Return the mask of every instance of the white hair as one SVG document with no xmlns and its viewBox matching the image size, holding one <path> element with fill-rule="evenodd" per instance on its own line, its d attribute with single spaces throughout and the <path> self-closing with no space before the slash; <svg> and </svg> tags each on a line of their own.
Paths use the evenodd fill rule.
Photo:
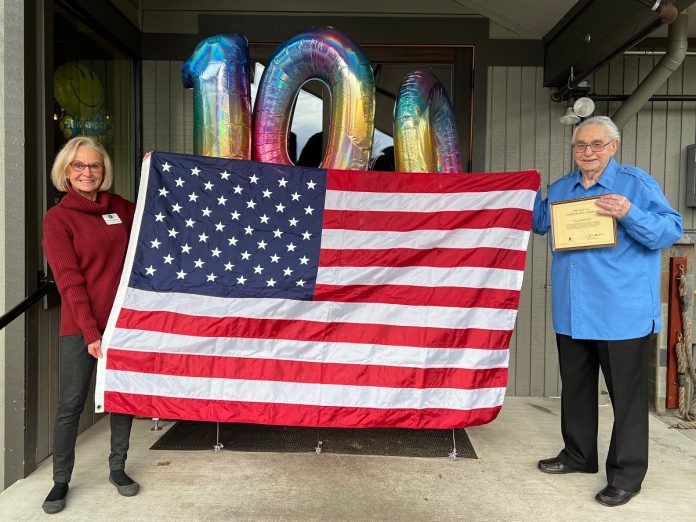
<svg viewBox="0 0 696 522">
<path fill-rule="evenodd" d="M 605 129 L 610 139 L 612 140 L 621 141 L 621 134 L 615 123 L 607 116 L 593 116 L 579 123 L 575 128 L 572 135 L 571 144 L 575 143 L 576 134 L 580 128 L 588 126 L 598 126 Z"/>
</svg>

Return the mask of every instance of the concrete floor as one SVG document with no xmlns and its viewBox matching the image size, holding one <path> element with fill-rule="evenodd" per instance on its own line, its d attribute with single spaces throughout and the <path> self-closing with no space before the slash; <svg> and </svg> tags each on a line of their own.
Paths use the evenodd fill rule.
<svg viewBox="0 0 696 522">
<path fill-rule="evenodd" d="M 51 485 L 51 459 L 44 461 L 37 471 L 0 494 L 0 519 L 5 520 L 270 520 L 429 520 L 506 521 L 548 520 L 691 520 L 696 521 L 696 433 L 669 429 L 665 419 L 650 416 L 650 468 L 640 495 L 624 506 L 609 509 L 595 502 L 592 496 L 606 484 L 603 470 L 596 474 L 547 475 L 536 470 L 536 460 L 556 455 L 560 446 L 560 404 L 557 399 L 508 398 L 498 419 L 485 426 L 467 429 L 479 459 L 438 459 L 304 454 L 152 451 L 148 449 L 162 432 L 150 432 L 151 421 L 135 420 L 127 471 L 143 485 L 138 497 L 121 498 L 107 480 L 108 422 L 100 422 L 78 439 L 77 462 L 65 511 L 51 517 L 43 513 L 40 506 Z M 600 407 L 600 461 L 606 455 L 612 418 L 610 406 Z"/>
</svg>

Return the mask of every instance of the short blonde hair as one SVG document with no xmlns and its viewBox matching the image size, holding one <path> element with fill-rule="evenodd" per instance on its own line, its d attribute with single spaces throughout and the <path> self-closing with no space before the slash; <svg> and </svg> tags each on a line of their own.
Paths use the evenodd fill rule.
<svg viewBox="0 0 696 522">
<path fill-rule="evenodd" d="M 56 189 L 62 192 L 68 191 L 69 181 L 68 170 L 70 164 L 74 159 L 76 153 L 79 147 L 87 147 L 95 150 L 101 155 L 104 166 L 103 179 L 97 191 L 106 191 L 111 188 L 113 181 L 113 172 L 111 160 L 105 148 L 97 141 L 93 138 L 84 136 L 78 136 L 70 140 L 61 148 L 54 161 L 51 172 L 51 180 Z"/>
</svg>

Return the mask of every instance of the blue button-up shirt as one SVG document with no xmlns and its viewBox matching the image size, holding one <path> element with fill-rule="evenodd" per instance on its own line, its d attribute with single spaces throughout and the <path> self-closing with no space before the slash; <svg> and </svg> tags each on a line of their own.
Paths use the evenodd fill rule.
<svg viewBox="0 0 696 522">
<path fill-rule="evenodd" d="M 671 208 L 657 182 L 648 174 L 637 167 L 620 165 L 612 158 L 602 175 L 590 189 L 583 186 L 580 171 L 571 172 L 549 186 L 547 199 L 542 201 L 540 191 L 535 202 L 533 217 L 533 231 L 542 235 L 550 230 L 549 203 L 565 200 L 615 193 L 626 197 L 631 203 L 629 211 L 617 224 L 618 245 L 610 247 L 553 252 L 552 267 L 552 305 L 554 330 L 577 339 L 616 340 L 638 338 L 661 329 L 660 291 L 660 249 L 669 247 L 682 236 L 682 216 Z"/>
</svg>

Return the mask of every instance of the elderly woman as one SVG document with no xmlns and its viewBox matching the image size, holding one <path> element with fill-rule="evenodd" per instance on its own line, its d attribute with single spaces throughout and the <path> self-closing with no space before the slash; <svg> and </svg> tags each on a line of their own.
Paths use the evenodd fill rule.
<svg viewBox="0 0 696 522">
<path fill-rule="evenodd" d="M 73 469 L 79 418 L 84 407 L 97 358 L 102 358 L 101 339 L 115 296 L 123 267 L 135 205 L 117 195 L 108 192 L 113 180 L 112 164 L 106 150 L 92 138 L 76 137 L 69 141 L 57 155 L 51 173 L 52 182 L 58 190 L 65 193 L 59 204 L 49 210 L 44 219 L 43 247 L 57 284 L 62 302 L 60 326 L 60 382 L 58 411 L 54 427 L 53 460 L 53 487 L 42 506 L 45 513 L 57 513 L 64 508 Z M 133 416 L 112 413 L 110 417 L 111 429 L 111 453 L 109 457 L 110 481 L 124 497 L 136 495 L 140 487 L 124 471 Z"/>
<path fill-rule="evenodd" d="M 596 495 L 596 500 L 605 506 L 616 506 L 626 503 L 639 492 L 648 467 L 648 379 L 650 338 L 661 328 L 660 301 L 660 249 L 669 247 L 682 236 L 682 217 L 670 206 L 654 177 L 638 168 L 619 164 L 613 158 L 620 144 L 620 131 L 608 117 L 599 116 L 585 120 L 576 127 L 572 140 L 574 158 L 579 170 L 567 174 L 549 186 L 547 200 L 537 197 L 533 217 L 533 230 L 544 235 L 550 228 L 549 202 L 596 197 L 597 214 L 616 218 L 618 241 L 614 246 L 553 251 L 552 264 L 552 307 L 562 383 L 561 428 L 564 446 L 558 456 L 538 461 L 538 468 L 543 472 L 557 474 L 576 472 L 594 473 L 598 471 L 597 439 L 598 421 L 598 373 L 601 366 L 609 392 L 614 413 L 614 423 L 606 464 L 607 486 Z"/>
</svg>

